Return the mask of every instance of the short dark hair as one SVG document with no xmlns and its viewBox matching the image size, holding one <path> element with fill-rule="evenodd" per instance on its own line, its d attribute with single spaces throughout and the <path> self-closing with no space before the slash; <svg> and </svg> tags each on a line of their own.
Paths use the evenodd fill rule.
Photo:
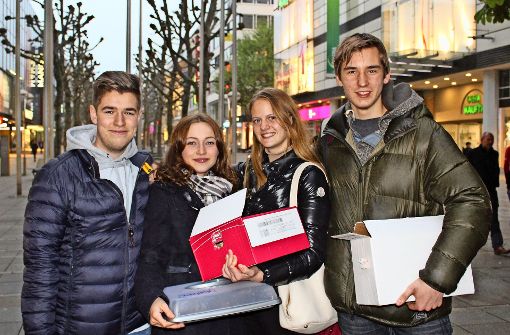
<svg viewBox="0 0 510 335">
<path fill-rule="evenodd" d="M 140 109 L 141 102 L 140 95 L 141 95 L 140 88 L 140 81 L 138 77 L 123 71 L 105 71 L 95 81 L 93 85 L 93 106 L 97 109 L 102 97 L 107 93 L 112 91 L 116 91 L 120 93 L 133 93 L 137 99 L 137 109 Z"/>
<path fill-rule="evenodd" d="M 340 78 L 341 71 L 343 64 L 347 64 L 351 59 L 354 52 L 359 52 L 364 49 L 375 47 L 379 52 L 380 60 L 384 71 L 384 75 L 388 74 L 390 69 L 389 60 L 386 49 L 381 40 L 371 34 L 363 33 L 356 33 L 345 39 L 343 41 L 336 49 L 334 57 L 334 62 L 335 74 Z"/>
</svg>

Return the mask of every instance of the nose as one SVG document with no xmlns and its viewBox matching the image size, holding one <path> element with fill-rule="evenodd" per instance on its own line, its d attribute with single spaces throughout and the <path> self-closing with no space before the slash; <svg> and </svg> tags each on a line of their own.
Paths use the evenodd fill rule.
<svg viewBox="0 0 510 335">
<path fill-rule="evenodd" d="M 124 126 L 125 124 L 125 118 L 123 113 L 121 112 L 116 112 L 114 118 L 114 125 L 117 126 Z"/>
<path fill-rule="evenodd" d="M 200 143 L 198 146 L 197 150 L 197 154 L 201 155 L 206 153 L 206 150 L 205 143 Z"/>
<path fill-rule="evenodd" d="M 261 122 L 260 127 L 262 130 L 270 128 L 269 127 L 269 123 L 270 123 L 269 121 L 265 119 L 261 119 Z"/>
<path fill-rule="evenodd" d="M 367 84 L 367 75 L 362 71 L 361 70 L 358 76 L 358 85 L 361 86 L 366 86 Z"/>
</svg>

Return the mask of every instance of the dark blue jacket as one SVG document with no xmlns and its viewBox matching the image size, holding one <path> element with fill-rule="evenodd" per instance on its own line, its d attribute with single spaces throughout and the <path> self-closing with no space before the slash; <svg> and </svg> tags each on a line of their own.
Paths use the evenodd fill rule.
<svg viewBox="0 0 510 335">
<path fill-rule="evenodd" d="M 136 264 L 141 242 L 145 208 L 148 198 L 148 175 L 140 168 L 134 190 L 129 220 L 125 209 L 122 193 L 113 182 L 99 178 L 99 166 L 86 150 L 72 150 L 51 161 L 37 174 L 30 191 L 25 215 L 23 248 L 25 269 L 21 301 L 21 307 L 25 334 L 125 334 L 143 324 L 143 319 L 136 309 L 133 289 Z M 134 165 L 140 167 L 146 162 L 151 163 L 151 157 L 145 153 L 138 153 L 130 159 Z"/>
</svg>

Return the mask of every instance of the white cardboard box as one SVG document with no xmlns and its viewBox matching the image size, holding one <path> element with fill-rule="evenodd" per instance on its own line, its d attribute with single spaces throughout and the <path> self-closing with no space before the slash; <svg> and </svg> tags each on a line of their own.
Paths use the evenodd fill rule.
<svg viewBox="0 0 510 335">
<path fill-rule="evenodd" d="M 419 270 L 423 269 L 442 228 L 444 216 L 435 216 L 382 220 L 369 220 L 355 224 L 355 232 L 333 236 L 338 239 L 350 240 L 355 284 L 356 300 L 359 305 L 383 305 L 394 304 L 398 298 L 411 283 L 419 277 Z M 469 266 L 460 281 L 456 290 L 448 296 L 474 294 L 474 288 L 471 265 Z M 408 301 L 414 301 L 413 295 Z"/>
</svg>

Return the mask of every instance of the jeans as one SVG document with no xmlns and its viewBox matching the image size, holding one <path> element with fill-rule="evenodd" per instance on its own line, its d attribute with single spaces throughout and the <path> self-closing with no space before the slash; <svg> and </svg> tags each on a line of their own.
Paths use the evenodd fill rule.
<svg viewBox="0 0 510 335">
<path fill-rule="evenodd" d="M 492 217 L 490 229 L 490 234 L 491 238 L 492 246 L 495 249 L 503 245 L 503 239 L 499 221 L 498 216 L 498 211 L 499 203 L 496 188 L 492 189 L 488 189 L 488 194 L 489 192 L 492 208 Z"/>
<path fill-rule="evenodd" d="M 342 335 L 451 335 L 453 330 L 448 316 L 443 317 L 423 324 L 411 327 L 392 327 L 383 325 L 358 316 L 345 313 L 339 313 L 339 323 L 342 331 Z"/>
<path fill-rule="evenodd" d="M 142 330 L 134 332 L 129 333 L 128 335 L 151 335 L 151 326 L 148 327 Z"/>
</svg>

